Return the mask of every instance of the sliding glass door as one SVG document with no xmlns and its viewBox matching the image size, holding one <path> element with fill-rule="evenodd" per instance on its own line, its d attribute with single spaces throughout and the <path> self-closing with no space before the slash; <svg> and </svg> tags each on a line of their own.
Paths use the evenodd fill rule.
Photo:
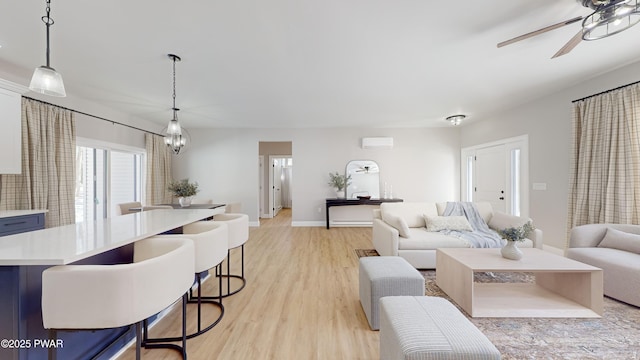
<svg viewBox="0 0 640 360">
<path fill-rule="evenodd" d="M 144 158 L 144 154 L 140 152 L 114 150 L 85 146 L 76 146 L 76 182 L 75 191 L 76 223 L 84 221 L 93 221 L 97 219 L 117 215 L 116 208 L 119 203 L 135 201 L 141 201 L 143 189 L 142 183 L 143 173 L 142 162 Z"/>
</svg>

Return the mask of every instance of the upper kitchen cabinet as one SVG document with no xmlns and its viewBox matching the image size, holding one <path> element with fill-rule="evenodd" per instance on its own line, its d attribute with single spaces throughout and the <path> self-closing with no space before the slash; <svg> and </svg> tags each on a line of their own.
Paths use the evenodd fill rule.
<svg viewBox="0 0 640 360">
<path fill-rule="evenodd" d="M 21 94 L 27 91 L 28 89 L 19 85 L 0 79 L 0 129 L 2 129 L 3 139 L 0 143 L 0 154 L 3 154 L 0 158 L 0 174 L 17 174 L 21 173 L 21 144 L 22 140 L 21 129 Z"/>
</svg>

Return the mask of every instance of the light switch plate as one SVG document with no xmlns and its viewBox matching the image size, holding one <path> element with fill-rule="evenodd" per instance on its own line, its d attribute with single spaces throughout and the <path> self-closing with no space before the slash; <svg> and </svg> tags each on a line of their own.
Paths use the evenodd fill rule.
<svg viewBox="0 0 640 360">
<path fill-rule="evenodd" d="M 533 183 L 533 190 L 547 190 L 547 184 L 545 183 Z"/>
</svg>

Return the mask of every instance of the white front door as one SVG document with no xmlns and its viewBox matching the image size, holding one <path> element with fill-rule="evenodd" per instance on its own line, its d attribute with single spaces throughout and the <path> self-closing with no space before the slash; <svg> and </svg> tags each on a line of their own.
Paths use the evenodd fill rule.
<svg viewBox="0 0 640 360">
<path fill-rule="evenodd" d="M 462 149 L 461 154 L 461 201 L 487 201 L 491 203 L 495 211 L 503 211 L 509 214 L 528 217 L 529 199 L 528 186 L 529 182 L 528 165 L 528 135 L 510 138 Z"/>
<path fill-rule="evenodd" d="M 473 202 L 479 202 L 483 201 L 490 202 L 494 211 L 506 212 L 507 207 L 506 205 L 510 200 L 506 187 L 507 173 L 507 155 L 505 145 L 497 145 L 476 150 L 475 159 L 475 166 L 474 187 Z"/>
</svg>

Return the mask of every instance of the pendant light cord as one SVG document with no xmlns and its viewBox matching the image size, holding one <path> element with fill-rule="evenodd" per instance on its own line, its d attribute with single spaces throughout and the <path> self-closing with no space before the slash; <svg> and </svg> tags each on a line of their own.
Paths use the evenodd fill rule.
<svg viewBox="0 0 640 360">
<path fill-rule="evenodd" d="M 49 46 L 50 40 L 50 26 L 54 25 L 54 21 L 50 16 L 50 0 L 46 0 L 46 15 L 41 18 L 44 23 L 45 23 L 46 27 L 46 67 L 50 69 L 50 44 Z"/>
<path fill-rule="evenodd" d="M 173 119 L 177 121 L 177 112 L 180 109 L 176 107 L 176 61 L 181 61 L 181 58 L 178 56 L 173 54 L 169 54 L 169 57 L 171 57 L 173 61 L 173 96 L 172 94 L 173 102 Z"/>
</svg>

